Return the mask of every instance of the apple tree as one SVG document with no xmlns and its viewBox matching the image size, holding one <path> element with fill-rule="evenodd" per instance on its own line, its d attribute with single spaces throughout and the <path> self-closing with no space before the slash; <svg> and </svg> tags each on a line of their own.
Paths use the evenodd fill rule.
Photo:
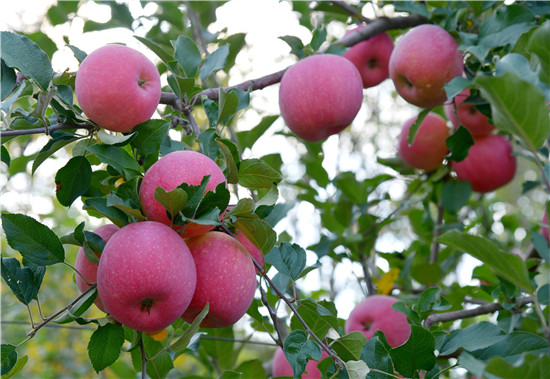
<svg viewBox="0 0 550 379">
<path fill-rule="evenodd" d="M 2 376 L 211 377 L 435 378 L 439 377 L 538 378 L 550 373 L 550 255 L 547 218 L 550 187 L 550 3 L 544 1 L 504 2 L 276 1 L 174 1 L 60 1 L 47 8 L 39 24 L 0 31 L 1 84 L 2 254 Z M 260 76 L 249 73 L 266 61 L 251 48 L 251 37 L 219 23 L 228 8 L 261 28 L 277 25 L 297 31 L 262 43 L 284 51 Z M 93 50 L 78 42 L 115 34 L 118 42 Z M 38 212 L 34 205 L 46 195 L 52 206 Z M 100 9 L 106 17 L 91 16 Z"/>
</svg>

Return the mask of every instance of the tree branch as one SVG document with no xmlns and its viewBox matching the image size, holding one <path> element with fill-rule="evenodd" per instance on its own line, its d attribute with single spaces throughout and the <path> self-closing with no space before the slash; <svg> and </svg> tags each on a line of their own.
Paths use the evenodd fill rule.
<svg viewBox="0 0 550 379">
<path fill-rule="evenodd" d="M 455 321 L 456 320 L 478 316 L 484 314 L 493 313 L 505 309 L 502 305 L 498 303 L 489 303 L 478 307 L 473 309 L 467 309 L 449 312 L 445 313 L 433 314 L 428 316 L 424 324 L 424 328 L 428 329 L 436 323 L 441 322 Z M 528 304 L 533 303 L 534 299 L 532 297 L 528 296 L 519 301 L 514 309 L 518 309 L 523 307 Z"/>
<path fill-rule="evenodd" d="M 36 134 L 43 134 L 49 135 L 53 131 L 58 130 L 81 129 L 85 129 L 89 131 L 92 131 L 96 128 L 92 125 L 87 123 L 77 123 L 71 124 L 59 123 L 46 127 L 40 128 L 26 129 L 12 130 L 0 131 L 0 137 L 6 137 L 27 135 Z"/>
<path fill-rule="evenodd" d="M 372 20 L 365 17 L 354 7 L 350 5 L 343 1 L 332 1 L 332 2 L 335 6 L 339 7 L 350 14 L 353 18 L 360 20 L 367 23 L 372 22 Z"/>
</svg>

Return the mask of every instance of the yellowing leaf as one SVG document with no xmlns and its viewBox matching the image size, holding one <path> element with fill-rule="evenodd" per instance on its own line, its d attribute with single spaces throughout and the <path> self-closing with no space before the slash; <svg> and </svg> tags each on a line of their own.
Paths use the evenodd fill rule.
<svg viewBox="0 0 550 379">
<path fill-rule="evenodd" d="M 152 332 L 146 332 L 146 336 L 147 335 L 156 341 L 162 341 L 168 337 L 168 333 L 166 329 L 163 329 L 158 331 Z"/>
<path fill-rule="evenodd" d="M 377 293 L 386 295 L 389 294 L 393 287 L 394 282 L 398 278 L 400 270 L 396 268 L 391 268 L 388 272 L 383 275 L 377 282 L 378 288 Z"/>
</svg>

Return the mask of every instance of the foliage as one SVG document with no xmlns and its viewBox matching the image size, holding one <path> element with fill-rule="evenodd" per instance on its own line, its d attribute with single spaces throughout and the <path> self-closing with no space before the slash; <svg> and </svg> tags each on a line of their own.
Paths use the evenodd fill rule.
<svg viewBox="0 0 550 379">
<path fill-rule="evenodd" d="M 68 338 L 80 363 L 69 375 L 83 375 L 104 370 L 108 377 L 134 376 L 144 368 L 149 377 L 260 377 L 268 374 L 273 348 L 251 349 L 245 342 L 280 344 L 297 377 L 303 372 L 309 359 L 320 360 L 323 350 L 330 355 L 318 365 L 325 377 L 378 378 L 393 376 L 436 378 L 447 370 L 492 378 L 506 378 L 528 373 L 529 377 L 542 377 L 549 371 L 550 267 L 548 242 L 541 236 L 541 222 L 550 189 L 549 136 L 550 69 L 547 42 L 550 37 L 550 4 L 546 2 L 421 2 L 288 2 L 300 24 L 309 31 L 310 43 L 290 34 L 281 37 L 297 60 L 318 52 L 344 53 L 348 47 L 329 30 L 336 23 L 342 28 L 366 21 L 361 13 L 375 6 L 379 15 L 398 11 L 405 19 L 441 25 L 455 37 L 465 58 L 466 76 L 449 82 L 445 88 L 449 99 L 468 87 L 473 93 L 469 100 L 492 119 L 499 132 L 511 138 L 521 163 L 516 179 L 508 187 L 484 196 L 474 193 L 468 184 L 454 179 L 449 161 L 464 158 L 472 136 L 462 127 L 447 140 L 451 152 L 444 164 L 434 172 L 414 171 L 380 149 L 375 163 L 360 146 L 374 146 L 386 126 L 371 92 L 366 91 L 364 106 L 370 107 L 372 121 L 354 126 L 325 142 L 312 143 L 298 140 L 281 128 L 278 115 L 265 113 L 255 101 L 256 91 L 277 84 L 281 76 L 273 74 L 229 88 L 229 77 L 238 71 L 237 56 L 248 54 L 245 34 L 211 30 L 222 2 L 156 2 L 151 15 L 135 17 L 127 3 L 96 1 L 110 10 L 110 19 L 102 23 L 84 18 L 83 33 L 125 27 L 155 58 L 165 83 L 157 117 L 124 134 L 110 134 L 88 120 L 74 100 L 74 71 L 53 72 L 52 57 L 60 49 L 44 31 L 0 31 L 2 159 L 7 188 L 17 177 L 35 177 L 46 167 L 54 167 L 55 207 L 47 216 L 3 204 L 2 277 L 2 320 L 32 322 L 28 337 L 3 325 L 2 350 L 2 378 L 31 371 L 27 361 L 45 360 L 49 366 L 40 375 L 54 378 L 62 373 L 54 363 L 68 359 L 38 356 L 29 346 L 48 346 L 48 351 L 56 350 L 55 343 L 41 336 L 44 325 L 75 326 L 81 330 L 62 329 L 54 339 Z M 142 334 L 122 326 L 92 307 L 96 290 L 68 297 L 76 245 L 101 250 L 103 240 L 90 232 L 93 225 L 107 221 L 120 226 L 143 220 L 137 189 L 145 171 L 162 156 L 181 149 L 200 150 L 219 164 L 232 188 L 229 196 L 223 186 L 201 197 L 203 187 L 182 185 L 172 192 L 157 190 L 156 196 L 178 225 L 191 219 L 245 234 L 265 254 L 266 270 L 258 276 L 258 293 L 245 318 L 232 328 L 199 329 L 206 308 L 191 325 L 179 319 L 160 335 Z M 343 269 L 347 278 L 358 272 L 356 288 L 368 294 L 391 293 L 402 301 L 393 307 L 406 314 L 413 330 L 407 343 L 392 348 L 380 332 L 367 342 L 360 332 L 345 333 L 334 280 Z M 83 20 L 78 11 L 95 1 L 60 1 L 48 9 L 45 17 L 52 26 Z M 300 158 L 290 163 L 282 153 L 257 152 L 262 139 L 283 137 Z M 361 163 L 350 168 L 332 169 L 333 148 Z M 466 286 L 460 276 L 469 256 L 478 259 L 471 280 Z M 412 25 L 396 21 L 385 27 L 395 40 Z M 316 232 L 309 244 L 301 246 L 298 236 L 305 223 Z M 65 41 L 79 63 L 87 53 Z M 325 281 L 319 290 L 310 290 L 317 274 Z M 316 209 L 311 219 L 300 214 L 305 206 Z M 399 98 L 392 99 L 391 110 L 406 107 Z M 27 152 L 28 145 L 43 143 L 36 152 Z M 259 116 L 252 128 L 247 115 Z M 424 116 L 428 110 L 408 109 Z M 152 4 L 142 0 L 141 10 Z M 442 106 L 431 110 L 443 115 Z M 404 190 L 396 197 L 395 185 Z M 476 314 L 472 304 L 482 304 Z"/>
</svg>

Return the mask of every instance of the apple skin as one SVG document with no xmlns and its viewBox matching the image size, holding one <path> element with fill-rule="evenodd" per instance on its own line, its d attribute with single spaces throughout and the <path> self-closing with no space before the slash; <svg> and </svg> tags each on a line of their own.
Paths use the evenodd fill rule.
<svg viewBox="0 0 550 379">
<path fill-rule="evenodd" d="M 409 131 L 417 118 L 416 116 L 406 121 L 402 127 L 401 133 L 398 139 L 398 155 L 405 163 L 412 167 L 429 171 L 436 169 L 442 162 L 449 150 L 446 144 L 446 140 L 449 136 L 449 131 L 445 119 L 434 113 L 428 113 L 420 125 L 416 134 L 413 144 L 409 145 L 408 139 Z"/>
<path fill-rule="evenodd" d="M 281 80 L 279 90 L 279 104 L 281 114 L 286 124 L 295 135 L 307 141 L 319 141 L 340 132 L 350 125 L 361 108 L 363 96 L 363 89 L 361 75 L 355 66 L 347 59 L 340 56 L 329 54 L 320 54 L 307 57 L 297 62 L 286 71 Z"/>
<path fill-rule="evenodd" d="M 294 373 L 292 368 L 286 357 L 282 348 L 278 347 L 273 357 L 272 368 L 272 377 L 281 377 L 283 376 L 294 377 Z M 306 379 L 321 379 L 321 372 L 317 367 L 318 363 L 328 357 L 328 354 L 324 351 L 322 351 L 322 355 L 320 361 L 318 362 L 314 360 L 309 360 L 306 366 L 305 372 L 307 373 L 302 374 L 301 378 Z"/>
<path fill-rule="evenodd" d="M 397 298 L 385 295 L 371 295 L 355 306 L 345 323 L 345 328 L 346 334 L 355 331 L 360 331 L 366 336 L 367 340 L 371 338 L 377 330 L 383 331 L 388 342 L 392 347 L 400 346 L 408 340 L 411 332 L 411 328 L 406 316 L 392 308 L 393 304 L 399 301 Z"/>
<path fill-rule="evenodd" d="M 545 210 L 542 221 L 543 227 L 542 225 L 541 231 L 543 235 L 550 244 L 550 238 L 548 226 L 548 214 L 546 208 Z"/>
<path fill-rule="evenodd" d="M 350 60 L 358 69 L 362 78 L 364 88 L 374 87 L 389 77 L 389 60 L 394 47 L 393 39 L 386 33 L 380 33 L 364 41 L 359 42 L 353 46 L 345 53 L 342 56 Z M 352 30 L 348 31 L 345 35 L 355 32 L 364 28 L 364 24 Z"/>
<path fill-rule="evenodd" d="M 222 232 L 212 231 L 196 237 L 187 239 L 186 242 L 194 259 L 197 272 L 197 284 L 192 301 L 181 317 L 190 324 L 209 302 L 209 312 L 200 327 L 211 328 L 227 327 L 234 324 L 245 314 L 253 300 L 256 287 L 256 275 L 253 263 L 242 244 L 232 237 Z"/>
<path fill-rule="evenodd" d="M 462 55 L 454 38 L 444 29 L 436 25 L 424 24 L 412 28 L 398 40 L 390 58 L 389 66 L 390 76 L 399 95 L 409 103 L 425 108 L 431 108 L 443 104 L 447 98 L 443 85 L 456 77 L 462 75 L 464 66 Z"/>
<path fill-rule="evenodd" d="M 159 73 L 156 67 L 146 56 L 134 49 L 120 45 L 106 45 L 94 51 L 83 60 L 76 75 L 75 92 L 78 103 L 88 118 L 104 128 L 116 132 L 129 132 L 138 124 L 149 120 L 158 106 L 161 94 L 161 86 Z"/>
<path fill-rule="evenodd" d="M 457 179 L 469 182 L 473 190 L 477 192 L 484 193 L 490 192 L 510 182 L 514 177 L 516 172 L 517 160 L 516 156 L 512 155 L 513 149 L 512 145 L 507 139 L 500 135 L 489 135 L 485 137 L 475 139 L 473 144 L 470 148 L 468 156 L 462 161 L 458 162 L 453 162 L 452 166 L 457 175 Z"/>
<path fill-rule="evenodd" d="M 190 304 L 197 282 L 196 270 L 192 255 L 183 239 L 168 226 L 154 221 L 142 221 L 124 226 L 107 241 L 99 263 L 97 277 L 97 290 L 106 310 L 120 323 L 138 331 L 151 332 L 164 329 L 180 317 Z"/>
<path fill-rule="evenodd" d="M 450 102 L 444 105 L 444 111 L 446 116 L 452 123 L 455 130 L 459 128 L 460 124 L 467 128 L 474 138 L 481 137 L 488 135 L 497 127 L 490 123 L 488 117 L 483 114 L 472 104 L 465 104 L 464 102 L 470 95 L 470 90 L 466 89 L 459 94 Z"/>
<path fill-rule="evenodd" d="M 200 185 L 204 176 L 211 175 L 210 179 L 206 187 L 206 191 L 213 191 L 219 183 L 226 183 L 226 179 L 222 171 L 214 161 L 205 155 L 194 151 L 187 150 L 170 153 L 162 157 L 147 170 L 140 185 L 139 195 L 143 211 L 149 220 L 157 221 L 167 225 L 172 224 L 166 213 L 165 208 L 154 198 L 154 194 L 157 187 L 162 187 L 167 191 L 171 191 L 183 183 L 191 185 Z M 207 232 L 213 228 L 213 225 L 202 225 L 190 222 L 181 230 L 180 235 L 185 238 L 193 237 Z M 174 230 L 179 230 L 182 226 L 174 226 Z"/>
<path fill-rule="evenodd" d="M 75 267 L 82 275 L 88 283 L 93 283 L 97 282 L 97 275 L 98 263 L 93 263 L 87 258 L 83 248 L 81 247 L 78 251 L 75 263 Z M 113 224 L 108 224 L 100 227 L 93 231 L 94 233 L 98 235 L 107 243 L 114 233 L 118 232 L 119 227 Z M 89 288 L 89 285 L 84 282 L 80 275 L 76 274 L 75 277 L 76 284 L 80 291 L 83 292 Z M 102 311 L 106 312 L 102 302 L 98 295 L 93 303 Z M 99 259 L 101 256 L 96 253 Z"/>
</svg>

